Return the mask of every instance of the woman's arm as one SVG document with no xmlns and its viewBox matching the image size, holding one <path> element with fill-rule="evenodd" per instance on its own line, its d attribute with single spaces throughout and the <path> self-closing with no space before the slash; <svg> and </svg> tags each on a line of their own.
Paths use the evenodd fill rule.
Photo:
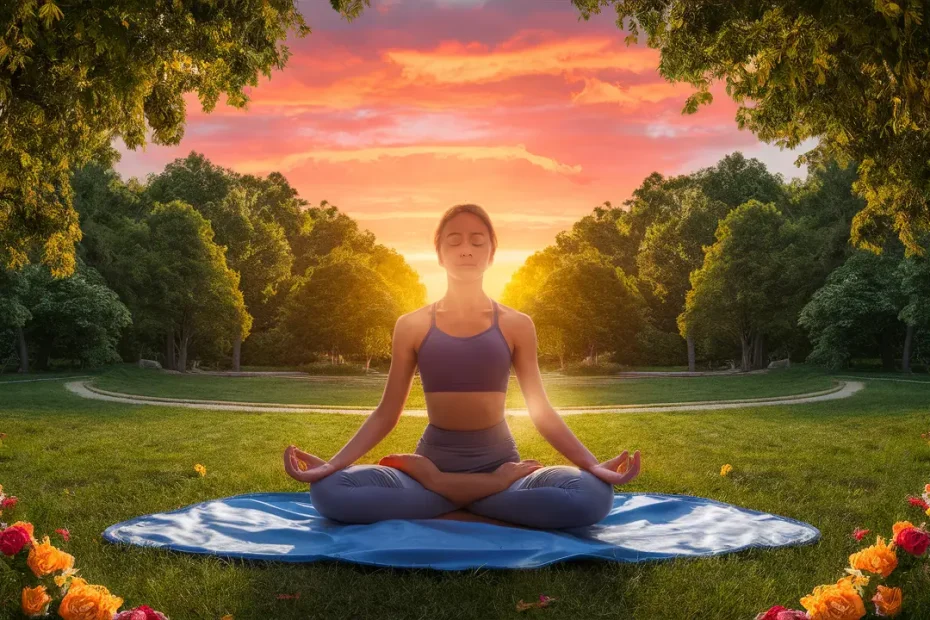
<svg viewBox="0 0 930 620">
<path fill-rule="evenodd" d="M 380 403 L 355 434 L 329 462 L 338 470 L 350 466 L 384 439 L 397 424 L 402 413 L 411 388 L 417 361 L 413 341 L 415 334 L 414 326 L 408 315 L 403 315 L 396 320 L 392 340 L 392 359 L 386 385 Z"/>
<path fill-rule="evenodd" d="M 543 437 L 564 456 L 581 469 L 588 471 L 610 484 L 622 485 L 636 478 L 640 474 L 641 458 L 638 449 L 632 456 L 626 451 L 602 463 L 582 444 L 549 403 L 543 387 L 538 365 L 537 342 L 536 330 L 531 318 L 518 312 L 513 321 L 515 336 L 514 366 L 532 421 Z"/>
</svg>

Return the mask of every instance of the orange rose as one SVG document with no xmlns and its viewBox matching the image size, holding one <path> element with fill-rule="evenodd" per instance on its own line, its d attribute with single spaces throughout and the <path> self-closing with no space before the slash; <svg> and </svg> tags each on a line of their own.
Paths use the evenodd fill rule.
<svg viewBox="0 0 930 620">
<path fill-rule="evenodd" d="M 899 614 L 901 610 L 902 600 L 902 590 L 899 588 L 891 588 L 879 585 L 877 591 L 872 600 L 875 603 L 877 615 L 881 616 L 892 617 Z"/>
<path fill-rule="evenodd" d="M 37 617 L 46 614 L 50 603 L 52 599 L 46 592 L 46 587 L 41 585 L 33 588 L 24 588 L 22 591 L 22 610 L 25 615 L 31 617 Z"/>
<path fill-rule="evenodd" d="M 98 585 L 89 585 L 83 578 L 76 578 L 72 580 L 68 591 L 60 603 L 58 613 L 65 620 L 111 620 L 118 611 L 123 602 L 122 598 L 112 595 L 106 587 Z"/>
<path fill-rule="evenodd" d="M 36 576 L 40 578 L 44 576 L 58 571 L 72 568 L 74 564 L 74 557 L 56 548 L 49 543 L 49 537 L 45 536 L 42 542 L 33 544 L 27 558 L 27 564 Z"/>
<path fill-rule="evenodd" d="M 903 522 L 898 522 L 893 525 L 893 534 L 892 539 L 894 539 L 898 534 L 902 530 L 915 527 L 911 522 L 907 521 L 901 521 Z"/>
<path fill-rule="evenodd" d="M 835 584 L 816 586 L 813 593 L 800 599 L 802 606 L 806 609 L 811 620 L 858 620 L 866 614 L 864 604 L 860 596 L 848 579 L 844 577 Z"/>
<path fill-rule="evenodd" d="M 34 535 L 34 528 L 33 524 L 26 522 L 18 521 L 10 525 L 10 527 L 18 526 L 26 530 L 30 537 L 32 543 L 35 544 L 36 542 Z"/>
<path fill-rule="evenodd" d="M 849 556 L 850 564 L 853 568 L 879 574 L 885 579 L 897 567 L 897 558 L 894 550 L 888 547 L 881 536 L 877 536 L 876 544 Z"/>
</svg>

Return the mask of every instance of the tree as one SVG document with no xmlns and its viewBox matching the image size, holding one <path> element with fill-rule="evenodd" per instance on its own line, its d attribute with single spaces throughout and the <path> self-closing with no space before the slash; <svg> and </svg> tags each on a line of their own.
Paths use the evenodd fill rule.
<svg viewBox="0 0 930 620">
<path fill-rule="evenodd" d="M 281 43 L 293 27 L 301 37 L 310 32 L 293 0 L 250 0 L 223 4 L 115 0 L 57 6 L 54 1 L 14 0 L 0 4 L 0 259 L 0 266 L 15 268 L 31 262 L 35 253 L 58 277 L 72 274 L 75 265 L 74 246 L 82 237 L 69 183 L 70 170 L 94 160 L 111 165 L 119 156 L 110 141 L 119 136 L 130 150 L 145 144 L 147 126 L 151 131 L 154 144 L 178 145 L 184 133 L 185 93 L 197 92 L 204 112 L 212 111 L 222 93 L 227 95 L 227 104 L 241 108 L 249 103 L 244 87 L 257 85 L 258 73 L 270 77 L 272 68 L 283 68 L 291 52 Z"/>
<path fill-rule="evenodd" d="M 210 222 L 190 206 L 177 200 L 167 204 L 157 203 L 146 221 L 150 232 L 149 246 L 152 250 L 147 257 L 149 267 L 154 274 L 152 296 L 160 302 L 157 308 L 168 326 L 165 355 L 166 367 L 186 371 L 189 346 L 197 341 L 206 346 L 228 346 L 232 344 L 229 334 L 239 331 L 245 338 L 250 332 L 252 320 L 246 309 L 239 285 L 239 274 L 227 265 L 223 247 L 216 244 Z"/>
<path fill-rule="evenodd" d="M 911 256 L 901 261 L 896 274 L 901 284 L 901 291 L 905 304 L 899 313 L 898 317 L 906 326 L 906 333 L 902 356 L 902 371 L 910 373 L 914 336 L 921 330 L 930 331 L 930 261 L 927 257 Z"/>
<path fill-rule="evenodd" d="M 899 320 L 903 303 L 897 271 L 901 260 L 900 251 L 887 251 L 880 257 L 863 249 L 852 254 L 846 263 L 832 272 L 824 286 L 817 290 L 802 310 L 798 319 L 799 324 L 809 331 L 814 347 L 806 361 L 835 369 L 845 367 L 853 356 L 879 350 L 884 368 L 892 371 L 894 367 L 893 345 L 902 326 Z"/>
<path fill-rule="evenodd" d="M 0 327 L 13 333 L 15 338 L 15 350 L 20 360 L 19 372 L 29 372 L 29 360 L 28 347 L 23 329 L 32 316 L 27 305 L 28 283 L 22 270 L 14 271 L 0 269 L 0 289 L 4 293 L 0 298 Z M 0 365 L 0 370 L 5 369 L 6 361 Z"/>
<path fill-rule="evenodd" d="M 121 330 L 132 322 L 130 312 L 95 270 L 79 262 L 73 276 L 55 279 L 45 265 L 29 265 L 23 269 L 24 278 L 28 281 L 27 305 L 32 318 L 23 328 L 25 339 L 34 346 L 37 370 L 48 370 L 50 358 L 64 358 L 79 361 L 81 366 L 97 366 L 122 361 L 116 347 Z"/>
<path fill-rule="evenodd" d="M 319 352 L 326 352 L 333 361 L 340 355 L 370 355 L 374 349 L 370 330 L 387 330 L 390 334 L 400 314 L 399 305 L 383 276 L 369 265 L 367 256 L 353 252 L 350 248 L 340 247 L 322 259 L 320 264 L 308 270 L 291 291 L 282 310 L 282 327 L 287 334 L 292 348 L 298 351 L 306 359 Z"/>
<path fill-rule="evenodd" d="M 571 0 L 585 20 L 605 6 L 614 6 L 620 28 L 628 27 L 627 44 L 636 43 L 642 30 L 649 47 L 660 50 L 659 72 L 666 80 L 688 82 L 699 89 L 686 100 L 683 113 L 690 114 L 714 100 L 708 89 L 714 79 L 724 78 L 728 95 L 740 105 L 735 118 L 740 129 L 749 128 L 763 141 L 792 149 L 806 139 L 816 137 L 820 143 L 796 161 L 820 168 L 829 160 L 858 162 L 859 177 L 854 188 L 866 201 L 866 207 L 855 216 L 851 232 L 854 243 L 876 253 L 890 234 L 896 234 L 909 252 L 922 254 L 927 249 L 921 240 L 930 228 L 930 75 L 925 69 L 930 59 L 930 34 L 921 2 L 900 4 L 886 0 L 858 0 L 814 5 L 796 0 L 765 1 L 761 0 L 724 4 L 711 0 L 672 2 L 665 0 Z"/>
<path fill-rule="evenodd" d="M 793 327 L 801 302 L 796 293 L 810 260 L 798 245 L 800 235 L 796 229 L 773 204 L 762 204 L 754 199 L 730 212 L 720 223 L 715 234 L 716 242 L 705 251 L 703 266 L 691 273 L 691 289 L 687 293 L 685 310 L 678 319 L 682 336 L 692 334 L 728 338 L 741 347 L 741 369 L 745 371 L 767 364 L 765 338 Z"/>
<path fill-rule="evenodd" d="M 613 351 L 616 359 L 630 353 L 637 331 L 641 328 L 643 301 L 633 278 L 624 274 L 622 270 L 613 266 L 598 251 L 590 250 L 586 253 L 566 259 L 565 265 L 548 276 L 540 290 L 530 312 L 541 331 L 545 331 L 548 339 L 556 329 L 556 350 L 568 351 L 571 355 L 590 356 L 596 360 L 600 352 Z"/>
</svg>

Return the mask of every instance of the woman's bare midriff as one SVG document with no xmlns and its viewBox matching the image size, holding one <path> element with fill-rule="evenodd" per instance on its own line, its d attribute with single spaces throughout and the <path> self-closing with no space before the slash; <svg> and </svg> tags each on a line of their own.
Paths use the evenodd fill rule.
<svg viewBox="0 0 930 620">
<path fill-rule="evenodd" d="M 480 430 L 494 426 L 503 420 L 506 394 L 502 392 L 427 392 L 425 396 L 429 422 L 434 426 L 449 430 Z"/>
</svg>

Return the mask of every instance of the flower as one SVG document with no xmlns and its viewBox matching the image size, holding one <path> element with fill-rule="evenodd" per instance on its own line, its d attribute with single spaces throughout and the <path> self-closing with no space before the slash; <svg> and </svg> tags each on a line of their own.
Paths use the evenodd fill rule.
<svg viewBox="0 0 930 620">
<path fill-rule="evenodd" d="M 55 584 L 60 588 L 64 588 L 66 583 L 79 571 L 79 569 L 69 568 L 63 571 L 58 575 L 55 576 L 54 579 Z"/>
<path fill-rule="evenodd" d="M 199 464 L 195 464 L 194 468 L 197 473 L 202 477 L 206 475 L 206 469 L 204 465 L 197 463 Z"/>
<path fill-rule="evenodd" d="M 65 528 L 59 528 L 54 531 L 63 537 L 62 538 L 66 541 L 70 541 L 70 535 L 69 531 Z"/>
<path fill-rule="evenodd" d="M 864 536 L 871 531 L 868 529 L 862 529 L 858 528 L 854 530 L 852 537 L 853 536 L 857 541 L 861 541 Z"/>
<path fill-rule="evenodd" d="M 91 585 L 81 578 L 75 578 L 59 606 L 58 613 L 65 620 L 111 620 L 123 603 L 123 599 L 110 593 L 106 587 L 98 585 Z"/>
<path fill-rule="evenodd" d="M 901 521 L 895 523 L 892 528 L 893 534 L 892 538 L 895 538 L 902 530 L 915 527 L 910 521 Z"/>
<path fill-rule="evenodd" d="M 923 509 L 921 510 L 926 510 L 930 509 L 930 505 L 922 499 L 917 497 L 909 496 L 908 501 L 911 505 Z"/>
<path fill-rule="evenodd" d="M 145 605 L 141 605 L 133 609 L 123 611 L 114 616 L 112 620 L 169 620 L 166 615 L 161 612 L 156 611 Z"/>
<path fill-rule="evenodd" d="M 875 544 L 849 556 L 850 564 L 852 568 L 863 570 L 874 573 L 879 574 L 884 578 L 888 576 L 897 566 L 897 558 L 894 550 L 888 547 L 881 536 L 878 536 Z"/>
<path fill-rule="evenodd" d="M 868 585 L 870 581 L 869 577 L 864 575 L 859 569 L 847 568 L 845 571 L 851 575 L 841 578 L 841 581 L 848 582 L 862 597 L 863 593 L 864 587 Z"/>
<path fill-rule="evenodd" d="M 543 608 L 549 606 L 551 602 L 557 600 L 556 598 L 541 594 L 538 602 L 527 603 L 520 599 L 517 604 L 516 609 L 519 612 L 525 611 L 532 608 Z"/>
<path fill-rule="evenodd" d="M 30 540 L 33 544 L 36 542 L 34 536 L 34 526 L 30 523 L 22 521 L 18 521 L 10 525 L 13 527 L 20 527 L 26 530 L 29 534 Z"/>
<path fill-rule="evenodd" d="M 18 498 L 15 496 L 10 496 L 10 497 L 3 499 L 2 503 L 0 503 L 0 507 L 5 510 L 6 509 L 11 509 L 15 507 L 18 502 Z"/>
<path fill-rule="evenodd" d="M 51 545 L 49 541 L 49 537 L 45 536 L 42 542 L 32 546 L 26 563 L 36 576 L 40 578 L 46 575 L 59 571 L 73 568 L 74 562 L 73 556 L 58 549 Z"/>
<path fill-rule="evenodd" d="M 13 556 L 20 552 L 32 540 L 29 531 L 20 526 L 11 526 L 0 532 L 0 552 L 8 556 Z"/>
<path fill-rule="evenodd" d="M 876 607 L 876 614 L 880 616 L 892 617 L 897 615 L 901 611 L 902 599 L 902 590 L 899 588 L 891 588 L 879 585 L 875 594 L 872 599 Z"/>
<path fill-rule="evenodd" d="M 835 584 L 822 585 L 815 587 L 813 593 L 804 597 L 800 601 L 803 607 L 807 610 L 810 620 L 857 620 L 866 614 L 864 604 L 860 596 L 850 583 L 847 578 L 842 578 Z"/>
<path fill-rule="evenodd" d="M 727 476 L 733 469 L 732 465 L 728 464 L 726 464 L 721 467 L 720 474 L 722 476 Z"/>
<path fill-rule="evenodd" d="M 761 613 L 756 616 L 755 620 L 808 620 L 809 617 L 806 612 L 788 609 L 779 605 L 775 605 L 765 612 Z"/>
<path fill-rule="evenodd" d="M 220 620 L 233 620 L 233 615 L 231 614 L 227 614 L 223 616 L 222 616 Z"/>
<path fill-rule="evenodd" d="M 22 588 L 21 605 L 23 613 L 29 617 L 37 617 L 46 615 L 48 611 L 48 607 L 53 599 L 47 594 L 45 586 L 41 585 L 33 588 Z"/>
<path fill-rule="evenodd" d="M 911 555 L 920 556 L 924 554 L 930 544 L 930 536 L 922 530 L 915 527 L 908 527 L 896 531 L 894 539 L 895 546 L 900 547 Z"/>
</svg>

